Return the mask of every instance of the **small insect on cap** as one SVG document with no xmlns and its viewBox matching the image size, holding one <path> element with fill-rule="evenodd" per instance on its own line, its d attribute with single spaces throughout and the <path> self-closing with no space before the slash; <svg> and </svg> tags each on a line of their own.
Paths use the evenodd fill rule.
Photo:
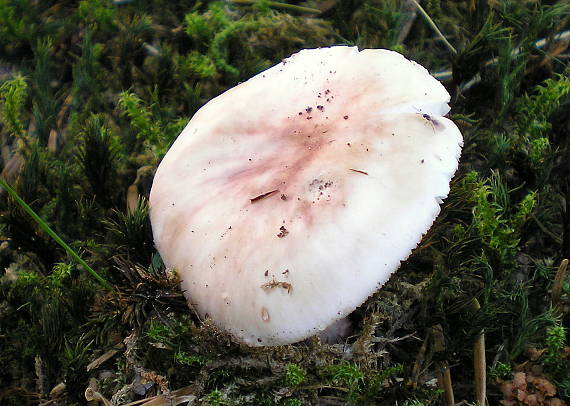
<svg viewBox="0 0 570 406">
<path fill-rule="evenodd" d="M 185 297 L 201 316 L 210 318 L 219 327 L 249 345 L 278 345 L 296 342 L 321 331 L 336 320 L 345 317 L 383 285 L 421 239 L 440 211 L 440 204 L 449 192 L 449 182 L 458 166 L 463 138 L 455 125 L 441 115 L 448 113 L 449 94 L 423 67 L 392 51 L 339 46 L 302 51 L 210 101 L 196 113 L 158 167 L 150 197 L 151 217 L 156 246 L 166 265 L 178 271 Z"/>
</svg>

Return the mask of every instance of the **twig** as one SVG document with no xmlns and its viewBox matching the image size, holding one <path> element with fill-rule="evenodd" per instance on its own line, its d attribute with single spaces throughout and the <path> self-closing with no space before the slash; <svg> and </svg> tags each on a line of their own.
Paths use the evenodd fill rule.
<svg viewBox="0 0 570 406">
<path fill-rule="evenodd" d="M 368 175 L 368 173 L 364 171 L 356 169 L 350 168 L 348 169 L 351 171 L 356 172 L 361 174 Z"/>
<path fill-rule="evenodd" d="M 61 382 L 60 382 L 52 388 L 49 394 L 50 398 L 53 399 L 58 398 L 63 392 L 66 388 L 66 387 L 65 383 Z"/>
<path fill-rule="evenodd" d="M 382 342 L 383 343 L 393 343 L 408 339 L 409 338 L 413 338 L 417 340 L 421 339 L 415 336 L 415 332 L 403 336 L 390 339 L 382 337 L 374 337 L 372 338 L 372 342 L 378 343 Z"/>
<path fill-rule="evenodd" d="M 126 204 L 127 208 L 127 213 L 131 215 L 136 212 L 136 211 L 140 204 L 140 196 L 138 192 L 138 188 L 137 184 L 133 184 L 128 187 L 127 192 Z"/>
<path fill-rule="evenodd" d="M 271 191 L 270 191 L 257 196 L 253 198 L 250 198 L 250 201 L 252 204 L 258 201 L 268 197 L 279 191 L 280 190 L 276 189 Z"/>
<path fill-rule="evenodd" d="M 474 377 L 475 399 L 479 405 L 485 405 L 486 397 L 486 368 L 485 345 L 485 337 L 482 330 L 477 337 L 473 345 L 474 361 Z M 479 311 L 481 306 L 475 297 L 472 302 L 472 307 L 474 311 Z"/>
<path fill-rule="evenodd" d="M 453 389 L 450 370 L 446 360 L 437 363 L 441 372 L 438 378 L 438 384 L 444 392 L 444 406 L 453 406 L 455 405 Z M 436 353 L 445 351 L 445 340 L 442 326 L 439 324 L 432 327 L 431 332 L 433 339 L 433 348 Z"/>
<path fill-rule="evenodd" d="M 551 305 L 555 312 L 559 315 L 561 314 L 560 303 L 560 299 L 562 294 L 563 284 L 565 280 L 569 261 L 564 258 L 559 266 L 553 282 L 551 297 Z"/>
<path fill-rule="evenodd" d="M 444 405 L 449 406 L 455 406 L 454 394 L 452 384 L 450 372 L 447 362 L 444 361 L 440 363 L 440 367 L 442 371 L 440 376 L 438 378 L 438 382 L 440 386 L 444 391 Z"/>
<path fill-rule="evenodd" d="M 447 47 L 453 54 L 457 54 L 457 50 L 452 46 L 443 34 L 439 29 L 435 23 L 423 8 L 416 0 L 412 0 L 412 1 L 416 6 L 422 15 L 426 20 L 430 26 L 442 40 L 443 42 Z"/>
<path fill-rule="evenodd" d="M 93 389 L 88 387 L 85 392 L 84 394 L 85 398 L 88 402 L 92 402 L 101 403 L 105 406 L 112 406 L 112 405 L 103 395 L 98 392 L 93 390 Z"/>
<path fill-rule="evenodd" d="M 36 386 L 38 393 L 43 394 L 41 395 L 45 394 L 45 383 L 44 364 L 41 357 L 37 354 L 35 357 L 35 371 L 37 379 L 36 380 Z"/>
<path fill-rule="evenodd" d="M 163 394 L 159 395 L 153 397 L 132 402 L 125 405 L 126 406 L 136 406 L 140 405 L 149 406 L 174 406 L 183 403 L 193 404 L 197 397 L 194 393 L 197 390 L 196 385 L 192 384 L 192 385 L 170 392 L 170 397 Z"/>
<path fill-rule="evenodd" d="M 119 345 L 118 348 L 114 348 L 108 351 L 107 352 L 90 363 L 86 368 L 88 372 L 95 369 L 100 367 L 103 363 L 110 359 L 115 355 L 117 354 L 122 345 Z"/>
<path fill-rule="evenodd" d="M 426 357 L 427 348 L 429 340 L 431 337 L 431 333 L 429 330 L 424 340 L 416 357 L 412 371 L 412 376 L 410 380 L 410 385 L 414 391 L 417 387 L 421 371 L 421 369 Z"/>
<path fill-rule="evenodd" d="M 105 406 L 112 406 L 111 402 L 104 397 L 99 391 L 98 387 L 97 382 L 94 378 L 90 378 L 89 385 L 86 389 L 84 393 L 85 399 L 89 402 L 95 402 L 96 405 L 101 403 Z"/>
</svg>

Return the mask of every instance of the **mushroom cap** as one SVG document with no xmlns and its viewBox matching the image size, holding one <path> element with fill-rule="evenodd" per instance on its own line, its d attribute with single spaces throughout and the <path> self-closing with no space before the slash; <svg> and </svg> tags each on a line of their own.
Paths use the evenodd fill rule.
<svg viewBox="0 0 570 406">
<path fill-rule="evenodd" d="M 201 316 L 211 318 L 216 325 L 249 345 L 279 345 L 297 342 L 318 332 L 351 312 L 384 284 L 417 245 L 437 216 L 460 158 L 462 137 L 455 124 L 442 116 L 448 112 L 449 93 L 423 67 L 393 51 L 340 46 L 301 51 L 210 101 L 196 113 L 163 159 L 156 173 L 150 196 L 151 218 L 156 246 L 167 266 L 178 271 L 187 300 Z"/>
</svg>

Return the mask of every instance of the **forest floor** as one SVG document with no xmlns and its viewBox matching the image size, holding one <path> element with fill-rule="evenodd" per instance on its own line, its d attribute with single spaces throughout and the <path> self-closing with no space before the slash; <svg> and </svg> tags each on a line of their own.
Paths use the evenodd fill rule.
<svg viewBox="0 0 570 406">
<path fill-rule="evenodd" d="M 564 259 L 570 257 L 570 67 L 570 4 L 565 0 L 424 0 L 422 12 L 412 0 L 329 0 L 281 3 L 268 1 L 58 0 L 0 0 L 0 157 L 2 177 L 42 220 L 33 218 L 4 186 L 0 207 L 0 405 L 128 404 L 139 405 L 391 405 L 476 404 L 484 399 L 491 405 L 560 405 L 570 402 L 570 350 L 567 335 L 570 318 L 570 280 Z M 389 282 L 350 316 L 354 332 L 340 344 L 324 344 L 316 337 L 288 346 L 252 348 L 238 343 L 190 311 L 177 283 L 166 270 L 154 248 L 147 201 L 155 168 L 192 115 L 212 98 L 301 49 L 334 45 L 392 49 L 423 65 L 443 83 L 451 95 L 451 117 L 464 135 L 463 156 L 438 220 L 422 242 Z M 70 248 L 66 250 L 48 233 L 48 225 Z"/>
</svg>

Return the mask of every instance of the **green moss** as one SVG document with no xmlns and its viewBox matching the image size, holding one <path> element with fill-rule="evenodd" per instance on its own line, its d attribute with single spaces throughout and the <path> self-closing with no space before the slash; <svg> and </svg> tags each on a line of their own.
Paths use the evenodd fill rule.
<svg viewBox="0 0 570 406">
<path fill-rule="evenodd" d="M 77 18 L 87 26 L 91 26 L 96 29 L 103 30 L 109 30 L 114 28 L 116 17 L 117 19 L 117 8 L 113 6 L 112 2 L 109 0 L 83 0 L 79 2 L 77 13 Z"/>
<path fill-rule="evenodd" d="M 5 82 L 0 86 L 0 119 L 5 126 L 9 134 L 20 139 L 23 137 L 24 128 L 24 124 L 21 117 L 24 106 L 25 99 L 27 95 L 27 84 L 25 78 L 21 76 L 17 76 L 13 79 Z"/>
<path fill-rule="evenodd" d="M 176 362 L 180 364 L 189 366 L 198 365 L 205 365 L 208 360 L 206 357 L 198 355 L 189 354 L 183 351 L 180 351 L 176 353 L 174 358 Z"/>
<path fill-rule="evenodd" d="M 208 79 L 216 77 L 218 74 L 215 63 L 207 56 L 194 51 L 187 55 L 187 56 L 182 64 L 181 69 L 183 76 L 189 76 L 194 75 L 201 79 Z"/>
<path fill-rule="evenodd" d="M 533 166 L 539 170 L 546 167 L 552 156 L 551 145 L 548 137 L 552 129 L 552 123 L 551 119 L 562 107 L 570 103 L 570 81 L 566 75 L 561 75 L 553 79 L 548 79 L 542 84 L 535 88 L 535 92 L 532 96 L 526 95 L 523 97 L 519 105 L 518 125 L 521 141 L 526 144 L 530 161 Z"/>
<path fill-rule="evenodd" d="M 214 390 L 208 394 L 207 398 L 209 405 L 214 406 L 221 406 L 226 404 L 228 403 L 224 401 L 224 397 L 223 393 L 219 390 Z"/>
<path fill-rule="evenodd" d="M 558 325 L 551 327 L 547 330 L 545 344 L 546 342 L 546 352 L 543 361 L 548 371 L 557 377 L 569 378 L 567 376 L 569 363 L 562 354 L 562 352 L 566 345 L 566 330 L 562 325 Z"/>
<path fill-rule="evenodd" d="M 302 405 L 302 401 L 299 399 L 293 398 L 289 398 L 291 399 L 288 399 L 283 402 L 283 406 L 300 406 Z"/>
<path fill-rule="evenodd" d="M 490 367 L 489 374 L 490 379 L 494 380 L 499 379 L 504 379 L 508 377 L 511 373 L 512 369 L 511 366 L 505 363 L 501 362 L 497 362 L 492 366 Z"/>
<path fill-rule="evenodd" d="M 17 43 L 22 40 L 33 38 L 35 34 L 35 27 L 29 20 L 22 10 L 28 6 L 25 2 L 21 2 L 20 7 L 13 3 L 7 0 L 0 0 L 0 43 L 5 46 L 10 44 Z"/>
<path fill-rule="evenodd" d="M 128 118 L 133 129 L 136 133 L 136 137 L 140 145 L 160 158 L 164 155 L 176 137 L 181 131 L 186 123 L 186 119 L 182 118 L 176 119 L 162 117 L 161 114 L 157 113 L 160 109 L 157 90 L 151 92 L 151 104 L 147 106 L 135 93 L 129 92 L 122 92 L 119 97 L 118 105 L 121 110 L 123 115 Z"/>
<path fill-rule="evenodd" d="M 284 379 L 285 385 L 290 387 L 294 387 L 302 384 L 306 379 L 306 371 L 301 367 L 295 364 L 287 364 L 286 371 Z"/>
</svg>

